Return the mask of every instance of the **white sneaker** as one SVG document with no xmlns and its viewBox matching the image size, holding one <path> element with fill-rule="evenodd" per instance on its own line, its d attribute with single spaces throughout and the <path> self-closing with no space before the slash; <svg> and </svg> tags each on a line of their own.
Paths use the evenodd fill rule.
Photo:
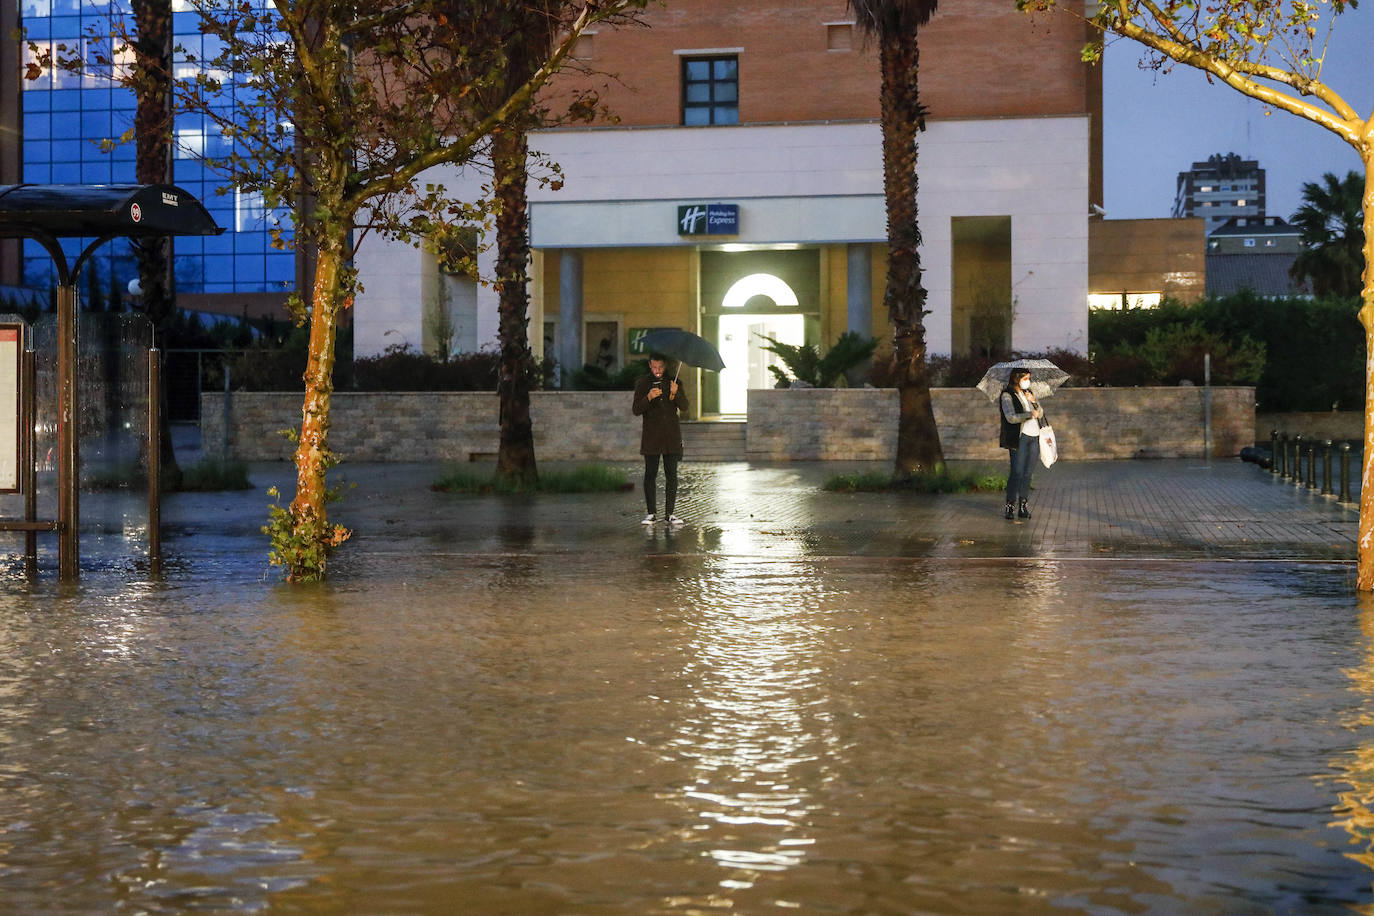
<svg viewBox="0 0 1374 916">
<path fill-rule="evenodd" d="M 668 516 L 667 523 L 671 526 L 680 526 L 686 523 L 683 520 L 675 515 Z"/>
<path fill-rule="evenodd" d="M 642 519 L 641 524 L 644 525 L 651 526 L 655 524 L 655 516 L 652 514 L 648 514 Z"/>
</svg>

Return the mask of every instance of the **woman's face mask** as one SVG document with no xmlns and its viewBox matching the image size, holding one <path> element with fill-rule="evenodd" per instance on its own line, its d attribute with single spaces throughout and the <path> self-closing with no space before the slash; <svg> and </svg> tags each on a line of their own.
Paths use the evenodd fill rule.
<svg viewBox="0 0 1374 916">
<path fill-rule="evenodd" d="M 1020 380 L 1019 386 L 1021 390 L 1029 390 L 1031 386 L 1030 380 L 1028 378 L 1024 378 Z"/>
</svg>

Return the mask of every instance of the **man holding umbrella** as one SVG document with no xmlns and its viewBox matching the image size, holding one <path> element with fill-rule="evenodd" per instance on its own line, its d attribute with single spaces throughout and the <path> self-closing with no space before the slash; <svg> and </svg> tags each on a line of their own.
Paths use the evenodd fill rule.
<svg viewBox="0 0 1374 916">
<path fill-rule="evenodd" d="M 684 522 L 674 514 L 677 488 L 677 468 L 683 452 L 679 413 L 688 411 L 688 401 L 677 380 L 665 377 L 666 356 L 655 351 L 648 356 L 650 373 L 637 379 L 634 389 L 632 408 L 634 415 L 643 417 L 641 452 L 645 461 L 644 490 L 647 513 L 641 524 L 652 526 L 655 522 L 656 506 L 656 483 L 660 458 L 663 464 L 665 483 L 665 515 L 669 526 L 680 526 Z"/>
</svg>

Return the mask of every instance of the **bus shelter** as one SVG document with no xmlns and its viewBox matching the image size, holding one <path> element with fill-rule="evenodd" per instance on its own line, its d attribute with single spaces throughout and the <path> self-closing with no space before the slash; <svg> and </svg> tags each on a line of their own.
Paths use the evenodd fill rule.
<svg viewBox="0 0 1374 916">
<path fill-rule="evenodd" d="M 0 237 L 31 239 L 41 244 L 51 257 L 57 272 L 57 519 L 38 520 L 30 507 L 23 521 L 0 521 L 0 529 L 28 533 L 30 561 L 34 554 L 33 540 L 39 531 L 57 531 L 59 580 L 75 580 L 79 575 L 79 438 L 77 424 L 80 413 L 76 368 L 78 361 L 78 320 L 76 286 L 82 267 L 96 249 L 114 239 L 217 235 L 223 232 L 197 198 L 174 185 L 0 185 Z M 0 456 L 0 468 L 15 467 L 14 479 L 0 486 L 25 492 L 26 506 L 33 507 L 36 477 L 32 399 L 33 365 L 32 352 L 17 352 L 13 367 L 5 356 L 8 335 L 0 333 L 0 374 L 12 374 L 15 398 L 0 404 L 0 410 L 14 409 L 16 417 L 14 442 L 0 432 Z M 149 404 L 149 472 L 150 556 L 156 564 L 159 552 L 157 405 Z M 76 238 L 85 242 L 74 261 L 70 262 L 60 240 Z M 155 350 L 149 358 L 150 382 L 158 369 Z M 0 377 L 0 391 L 12 390 L 6 379 Z M 11 428 L 0 418 L 0 429 Z"/>
</svg>

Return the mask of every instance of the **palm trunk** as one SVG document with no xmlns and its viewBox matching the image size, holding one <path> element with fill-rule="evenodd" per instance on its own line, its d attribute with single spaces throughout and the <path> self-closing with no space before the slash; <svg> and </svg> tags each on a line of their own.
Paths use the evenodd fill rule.
<svg viewBox="0 0 1374 916">
<path fill-rule="evenodd" d="M 513 126 L 493 136 L 494 175 L 498 208 L 496 223 L 498 252 L 496 268 L 499 303 L 499 338 L 500 354 L 498 388 L 500 427 L 497 475 L 514 482 L 530 484 L 538 480 L 530 406 L 530 368 L 533 360 L 528 341 L 527 267 L 529 255 L 527 181 L 527 135 L 523 129 Z"/>
<path fill-rule="evenodd" d="M 880 35 L 881 109 L 885 193 L 889 247 L 889 261 L 884 299 L 893 333 L 893 375 L 899 396 L 897 450 L 894 473 L 899 480 L 915 473 L 936 471 L 944 462 L 930 394 L 923 323 L 927 293 L 921 284 L 922 275 L 919 252 L 921 241 L 917 208 L 917 135 L 924 125 L 924 112 L 919 103 L 918 82 L 919 53 L 915 36 Z"/>
<path fill-rule="evenodd" d="M 1374 592 L 1374 155 L 1367 148 L 1364 156 L 1365 182 L 1363 198 L 1364 260 L 1363 279 L 1359 317 L 1366 333 L 1366 399 L 1363 437 L 1364 441 L 1357 546 L 1357 590 Z"/>
<path fill-rule="evenodd" d="M 171 0 L 132 0 L 136 31 L 135 56 L 137 72 L 135 123 L 136 147 L 136 181 L 141 184 L 172 183 L 170 76 L 172 37 Z M 171 270 L 171 240 L 164 238 L 140 240 L 133 245 L 138 267 L 144 309 L 155 332 L 164 330 L 176 309 Z M 159 438 L 162 478 L 167 489 L 179 489 L 182 477 L 171 438 L 166 361 L 162 373 Z"/>
<path fill-rule="evenodd" d="M 324 576 L 329 551 L 350 536 L 345 528 L 328 524 L 326 506 L 330 496 L 326 481 L 327 470 L 336 460 L 328 445 L 335 350 L 340 315 L 347 303 L 344 275 L 347 236 L 326 239 L 319 249 L 312 300 L 302 422 L 294 459 L 297 470 L 296 493 L 289 509 L 290 532 L 274 532 L 273 559 L 286 567 L 288 581 L 316 580 Z"/>
</svg>

